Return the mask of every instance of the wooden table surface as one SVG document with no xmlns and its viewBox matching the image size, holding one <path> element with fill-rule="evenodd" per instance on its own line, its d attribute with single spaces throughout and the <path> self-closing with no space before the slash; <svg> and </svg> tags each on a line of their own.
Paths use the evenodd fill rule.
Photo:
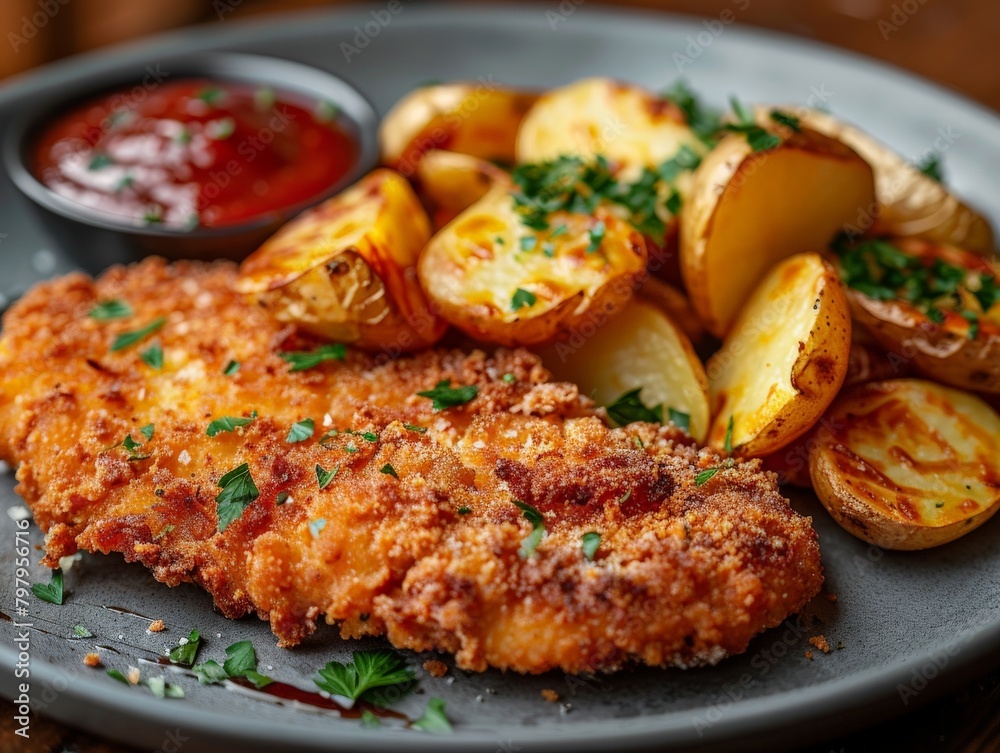
<svg viewBox="0 0 1000 753">
<path fill-rule="evenodd" d="M 714 17 L 727 7 L 740 6 L 739 22 L 791 33 L 848 48 L 894 64 L 942 83 L 1000 112 L 1000 0 L 700 0 L 616 0 L 609 4 L 650 8 Z M 995 753 L 1000 750 L 1000 670 L 967 685 L 953 695 L 871 729 L 801 751 L 805 753 L 862 753 L 869 751 L 920 753 Z M 0 76 L 99 43 L 130 37 L 136 33 L 191 22 L 213 23 L 211 4 L 176 0 L 73 0 L 72 11 L 53 19 L 48 38 L 13 58 L 7 50 L 0 54 Z M 97 739 L 40 717 L 33 720 L 30 741 L 13 735 L 13 705 L 0 701 L 0 753 L 44 753 L 70 751 L 77 753 L 135 753 L 130 749 Z M 247 0 L 229 3 L 237 9 L 227 19 L 296 8 L 335 4 L 321 0 Z M 0 30 L 4 38 L 21 27 L 23 14 L 35 10 L 36 0 L 0 0 Z M 544 0 L 538 4 L 558 6 L 557 0 Z M 135 14 L 135 7 L 144 7 L 144 14 Z"/>
</svg>

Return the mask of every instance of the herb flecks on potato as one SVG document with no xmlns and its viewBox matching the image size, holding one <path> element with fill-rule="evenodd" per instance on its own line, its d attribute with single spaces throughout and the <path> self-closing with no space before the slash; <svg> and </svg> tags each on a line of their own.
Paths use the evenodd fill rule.
<svg viewBox="0 0 1000 753">
<path fill-rule="evenodd" d="M 910 364 L 929 377 L 953 386 L 987 392 L 1000 392 L 1000 291 L 996 266 L 983 257 L 965 250 L 920 239 L 875 239 L 854 244 L 834 243 L 839 273 L 849 289 L 849 297 L 855 317 L 900 364 Z"/>
</svg>

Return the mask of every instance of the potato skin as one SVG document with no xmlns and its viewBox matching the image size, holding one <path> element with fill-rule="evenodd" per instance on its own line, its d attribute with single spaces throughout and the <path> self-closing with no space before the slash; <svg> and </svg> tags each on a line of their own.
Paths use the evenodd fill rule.
<svg viewBox="0 0 1000 753">
<path fill-rule="evenodd" d="M 680 261 L 685 287 L 708 332 L 723 338 L 732 326 L 741 307 L 770 268 L 780 260 L 802 251 L 823 251 L 845 223 L 856 220 L 857 213 L 874 202 L 874 182 L 870 167 L 850 148 L 821 134 L 804 128 L 788 135 L 779 147 L 755 153 L 742 133 L 725 136 L 694 172 L 691 187 L 680 214 Z M 768 211 L 774 207 L 782 207 L 781 211 Z"/>
<path fill-rule="evenodd" d="M 394 171 L 378 169 L 338 195 L 292 220 L 242 263 L 237 290 L 253 296 L 280 320 L 290 322 L 309 332 L 367 350 L 381 350 L 391 354 L 421 350 L 441 338 L 448 325 L 434 314 L 418 283 L 416 269 L 417 257 L 430 236 L 428 219 L 408 183 Z"/>
<path fill-rule="evenodd" d="M 871 165 L 874 171 L 878 207 L 870 215 L 866 226 L 856 228 L 859 234 L 864 231 L 874 235 L 913 236 L 964 247 L 984 255 L 994 255 L 996 251 L 993 229 L 985 217 L 953 194 L 945 186 L 926 175 L 893 151 L 862 130 L 823 112 L 801 108 L 792 108 L 803 125 L 837 139 L 851 147 Z"/>
<path fill-rule="evenodd" d="M 443 227 L 481 198 L 496 184 L 512 185 L 510 174 L 493 163 L 473 156 L 441 150 L 433 150 L 424 154 L 417 167 L 413 182 L 420 198 L 431 218 L 435 231 Z"/>
<path fill-rule="evenodd" d="M 424 153 L 434 149 L 452 151 L 491 161 L 511 163 L 515 160 L 515 142 L 522 119 L 538 98 L 536 94 L 498 86 L 491 81 L 481 80 L 477 82 L 458 82 L 419 88 L 403 97 L 383 119 L 379 134 L 383 163 L 409 178 L 414 174 Z"/>
<path fill-rule="evenodd" d="M 420 282 L 442 317 L 476 339 L 510 346 L 543 344 L 571 335 L 574 329 L 592 321 L 601 321 L 631 298 L 645 275 L 647 252 L 643 238 L 628 222 L 600 206 L 594 216 L 556 212 L 549 217 L 553 228 L 565 224 L 568 231 L 552 239 L 551 257 L 540 250 L 545 239 L 538 239 L 534 250 L 522 250 L 521 240 L 534 234 L 522 225 L 507 187 L 499 185 L 434 236 L 419 258 L 418 271 Z M 598 222 L 604 222 L 605 236 L 599 252 L 588 253 L 589 232 Z M 518 288 L 535 296 L 535 304 L 515 309 L 512 300 Z"/>
<path fill-rule="evenodd" d="M 976 339 L 969 339 L 969 323 L 958 315 L 950 315 L 940 324 L 932 322 L 924 313 L 909 302 L 897 299 L 883 301 L 872 298 L 856 290 L 848 289 L 848 296 L 854 317 L 888 354 L 891 361 L 904 367 L 911 366 L 926 376 L 951 386 L 974 391 L 1000 394 L 1000 326 L 986 317 L 980 317 L 980 329 Z M 996 279 L 996 271 L 989 262 L 964 250 L 915 239 L 903 239 L 895 242 L 900 249 L 913 254 L 928 254 L 981 273 L 992 273 Z"/>
<path fill-rule="evenodd" d="M 997 439 L 1000 435 L 1000 416 L 976 396 L 919 379 L 897 379 L 858 385 L 839 396 L 826 415 L 809 453 L 810 475 L 818 497 L 837 522 L 855 536 L 883 548 L 905 550 L 923 549 L 949 542 L 979 527 L 1000 508 L 1000 459 L 997 454 Z"/>
<path fill-rule="evenodd" d="M 768 274 L 747 303 L 722 346 L 707 364 L 712 400 L 713 421 L 709 436 L 709 446 L 722 451 L 730 419 L 734 425 L 731 440 L 733 454 L 740 457 L 761 457 L 775 453 L 810 430 L 839 392 L 846 374 L 851 340 L 850 311 L 837 272 L 817 254 L 800 254 L 783 261 Z"/>
</svg>

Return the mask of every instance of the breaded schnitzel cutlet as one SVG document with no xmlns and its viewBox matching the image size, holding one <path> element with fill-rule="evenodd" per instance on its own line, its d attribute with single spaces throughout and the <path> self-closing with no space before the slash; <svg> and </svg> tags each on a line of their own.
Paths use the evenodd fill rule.
<svg viewBox="0 0 1000 753">
<path fill-rule="evenodd" d="M 593 404 L 568 383 L 552 383 L 537 359 L 526 351 L 468 352 L 437 350 L 395 360 L 355 353 L 294 373 L 280 353 L 317 347 L 232 291 L 235 266 L 151 261 L 111 270 L 96 282 L 77 274 L 35 287 L 6 314 L 0 348 L 0 458 L 18 466 L 19 489 L 46 535 L 47 565 L 75 551 L 116 552 L 146 565 L 165 584 L 195 581 L 211 593 L 219 610 L 230 619 L 255 611 L 287 647 L 313 633 L 319 620 L 339 624 L 343 636 L 384 635 L 398 648 L 452 651 L 463 669 L 482 670 L 490 666 L 531 673 L 558 668 L 571 673 L 612 670 L 630 661 L 685 667 L 708 664 L 745 649 L 753 636 L 803 607 L 822 585 L 818 545 L 810 520 L 795 513 L 757 461 L 729 464 L 708 450 L 698 450 L 680 430 L 640 423 L 609 430 Z M 475 385 L 479 393 L 465 403 L 435 411 L 432 400 L 416 395 L 446 380 L 452 388 Z M 130 317 L 98 320 L 88 315 L 99 301 L 127 301 Z M 166 322 L 140 342 L 111 350 L 117 336 L 146 327 L 161 316 Z M 222 417 L 252 418 L 251 422 L 207 436 L 209 423 Z M 721 469 L 699 487 L 694 478 L 709 466 Z M 146 352 L 161 344 L 162 368 Z M 259 494 L 247 496 L 246 472 Z M 229 524 L 219 533 L 222 507 Z"/>
</svg>

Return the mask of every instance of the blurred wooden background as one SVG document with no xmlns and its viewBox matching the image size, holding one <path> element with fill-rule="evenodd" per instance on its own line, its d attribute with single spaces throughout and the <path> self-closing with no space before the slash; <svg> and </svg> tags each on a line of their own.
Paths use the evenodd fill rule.
<svg viewBox="0 0 1000 753">
<path fill-rule="evenodd" d="M 715 17 L 724 9 L 739 7 L 739 22 L 790 33 L 844 47 L 890 62 L 957 90 L 1000 112 L 1000 0 L 606 0 L 603 4 L 641 7 Z M 212 0 L 0 0 L 0 79 L 65 56 L 184 25 L 219 23 Z M 905 750 L 909 753 L 991 753 L 1000 750 L 1000 675 L 999 671 L 926 708 L 871 730 L 813 748 L 806 753 L 853 753 Z M 46 753 L 71 749 L 77 753 L 125 753 L 124 749 L 44 720 L 33 721 L 31 742 L 13 736 L 11 704 L 0 701 L 0 753 Z M 232 9 L 225 20 L 247 18 L 258 14 L 340 4 L 334 0 L 225 0 Z M 557 8 L 560 0 L 534 0 L 541 6 Z M 602 0 L 585 0 L 596 5 Z"/>
<path fill-rule="evenodd" d="M 810 37 L 880 58 L 957 89 L 993 108 L 1000 111 L 1000 2 L 996 0 L 738 0 L 604 0 L 604 4 L 645 7 L 716 17 L 724 8 L 740 7 L 739 22 Z M 0 29 L 7 40 L 0 44 L 0 77 L 5 77 L 57 58 L 157 31 L 197 23 L 219 23 L 212 0 L 0 0 Z M 340 4 L 335 0 L 226 0 L 233 10 L 225 16 L 226 20 L 272 12 Z M 535 0 L 540 5 L 558 6 L 558 0 Z M 603 0 L 586 0 L 595 4 Z"/>
</svg>

